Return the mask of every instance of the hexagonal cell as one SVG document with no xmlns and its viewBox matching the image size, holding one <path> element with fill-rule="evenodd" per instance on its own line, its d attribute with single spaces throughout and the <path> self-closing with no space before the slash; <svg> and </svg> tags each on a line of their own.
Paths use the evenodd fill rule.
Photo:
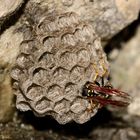
<svg viewBox="0 0 140 140">
<path fill-rule="evenodd" d="M 58 123 L 63 124 L 65 124 L 71 121 L 72 121 L 72 113 L 70 112 L 66 113 L 65 113 L 61 115 L 58 115 L 58 114 L 54 116 L 54 117 Z"/>
<path fill-rule="evenodd" d="M 47 68 L 51 69 L 56 65 L 54 59 L 54 55 L 48 52 L 43 52 L 39 58 L 38 59 L 39 63 L 43 68 Z"/>
<path fill-rule="evenodd" d="M 37 84 L 39 84 L 43 86 L 50 81 L 51 77 L 49 71 L 47 71 L 47 70 L 40 67 L 38 68 L 36 68 L 33 72 L 33 82 Z"/>
<path fill-rule="evenodd" d="M 17 92 L 19 93 L 15 94 L 18 96 L 16 96 L 17 98 L 16 102 L 16 106 L 19 110 L 24 111 L 26 111 L 31 110 L 28 104 L 28 103 L 25 98 L 21 93 L 20 95 L 18 90 Z"/>
<path fill-rule="evenodd" d="M 11 70 L 11 77 L 16 80 L 18 81 L 19 80 L 22 78 L 23 80 L 25 78 L 26 80 L 25 72 L 24 74 L 23 70 L 19 69 L 21 68 L 15 67 Z"/>
<path fill-rule="evenodd" d="M 76 66 L 73 67 L 70 72 L 70 79 L 72 83 L 77 83 L 81 81 L 84 76 L 85 72 L 84 68 L 76 65 Z"/>
<path fill-rule="evenodd" d="M 93 112 L 89 112 L 86 110 L 80 114 L 77 115 L 76 113 L 73 118 L 75 122 L 80 123 L 78 124 L 82 124 L 86 122 L 91 119 L 91 117 L 95 115 L 97 113 L 97 109 L 94 109 Z"/>
<path fill-rule="evenodd" d="M 75 37 L 71 32 L 71 34 L 69 33 L 65 34 L 64 34 L 61 39 L 62 43 L 66 46 L 76 46 L 77 42 L 78 42 Z"/>
<path fill-rule="evenodd" d="M 96 51 L 95 50 L 95 44 L 89 43 L 86 45 L 86 47 L 88 51 L 89 52 L 91 53 L 89 53 L 90 57 L 90 62 L 97 62 L 99 59 Z M 96 37 L 96 39 L 97 39 L 97 38 Z M 96 40 L 95 39 L 95 41 L 96 41 Z M 100 47 L 101 47 L 101 46 L 100 45 Z"/>
<path fill-rule="evenodd" d="M 61 115 L 62 115 L 67 112 L 69 111 L 70 106 L 70 102 L 68 100 L 62 99 L 62 100 L 56 103 L 54 109 L 54 111 Z"/>
<path fill-rule="evenodd" d="M 22 111 L 26 111 L 31 110 L 28 103 L 26 102 L 18 102 L 16 105 L 17 109 L 18 109 Z"/>
<path fill-rule="evenodd" d="M 69 71 L 61 67 L 59 67 L 55 69 L 53 73 L 53 76 L 55 83 L 61 86 L 65 85 L 68 79 Z"/>
<path fill-rule="evenodd" d="M 48 36 L 44 38 L 43 41 L 44 47 L 45 47 L 47 52 L 53 53 L 53 54 L 57 52 L 56 50 L 58 49 L 54 50 L 54 46 L 59 46 L 58 45 L 59 43 L 59 39 L 53 36 Z M 58 47 L 56 47 L 56 48 L 57 48 Z"/>
<path fill-rule="evenodd" d="M 44 29 L 42 30 L 46 29 L 46 32 L 58 32 L 59 29 L 58 26 L 54 20 L 53 22 L 49 22 L 46 24 L 44 24 Z M 45 23 L 45 22 L 44 21 L 44 23 Z M 43 24 L 42 23 L 42 25 L 43 25 Z"/>
<path fill-rule="evenodd" d="M 23 68 L 27 67 L 26 68 L 33 65 L 33 61 L 30 59 L 32 59 L 30 55 L 26 54 L 22 54 L 24 53 L 21 54 L 18 56 L 16 61 L 19 67 Z"/>
<path fill-rule="evenodd" d="M 59 62 L 62 67 L 67 69 L 70 70 L 73 66 L 77 64 L 77 55 L 73 53 L 67 51 L 63 53 L 62 53 L 60 57 L 60 61 Z"/>
<path fill-rule="evenodd" d="M 42 98 L 36 102 L 35 106 L 35 110 L 41 114 L 43 114 L 51 110 L 52 110 L 52 106 L 51 101 L 44 97 Z"/>
<path fill-rule="evenodd" d="M 20 87 L 22 92 L 20 93 L 26 94 L 30 88 L 33 84 L 31 80 L 29 79 L 24 80 L 26 81 L 22 81 L 22 78 L 21 81 L 19 83 L 19 87 Z"/>
<path fill-rule="evenodd" d="M 32 53 L 37 50 L 37 49 L 34 44 L 36 42 L 32 40 L 25 40 L 21 42 L 20 47 L 20 52 L 25 54 L 29 54 Z"/>
<path fill-rule="evenodd" d="M 66 87 L 65 85 L 64 98 L 72 102 L 76 97 L 77 96 L 76 85 L 72 83 L 67 83 Z"/>
<path fill-rule="evenodd" d="M 82 42 L 80 43 L 84 42 L 87 42 L 87 40 L 85 36 L 82 34 L 84 34 L 83 30 L 77 29 L 74 35 L 75 35 L 75 37 L 77 40 L 77 42 Z"/>
<path fill-rule="evenodd" d="M 80 66 L 87 67 L 89 65 L 90 61 L 90 56 L 88 51 L 84 49 L 82 49 L 77 52 L 78 59 L 78 63 Z"/>
<path fill-rule="evenodd" d="M 57 85 L 54 85 L 50 86 L 46 93 L 46 97 L 50 100 L 54 102 L 57 102 L 63 99 L 64 97 L 64 95 L 61 87 Z"/>
<path fill-rule="evenodd" d="M 52 21 L 48 19 L 50 18 L 45 17 L 47 18 L 45 18 L 42 20 L 41 21 L 36 27 L 37 32 L 40 33 L 48 33 L 55 30 L 56 28 L 54 19 L 53 17 Z M 55 15 L 54 16 L 55 18 Z M 53 28 L 53 26 L 54 26 L 54 27 Z M 51 28 L 52 28 L 52 29 L 51 30 Z"/>
<path fill-rule="evenodd" d="M 68 25 L 70 21 L 69 18 L 65 17 L 67 16 L 62 16 L 61 18 L 60 16 L 57 22 L 58 26 L 59 29 L 64 28 L 66 28 Z"/>
<path fill-rule="evenodd" d="M 91 41 L 90 42 L 95 40 L 96 36 L 95 31 L 93 29 L 91 25 L 84 25 L 83 29 L 83 33 L 82 34 L 86 39 L 87 40 Z"/>
<path fill-rule="evenodd" d="M 37 101 L 43 97 L 45 93 L 45 89 L 44 89 L 41 87 L 35 84 L 32 84 L 29 88 L 28 86 L 27 93 L 23 94 L 29 99 L 35 101 Z"/>
<path fill-rule="evenodd" d="M 71 105 L 70 110 L 76 114 L 79 114 L 86 110 L 88 105 L 88 101 L 84 99 L 77 97 L 73 102 L 72 107 Z"/>
<path fill-rule="evenodd" d="M 90 64 L 85 70 L 85 73 L 86 81 L 93 81 L 96 74 L 96 72 L 94 68 L 94 64 Z"/>
</svg>

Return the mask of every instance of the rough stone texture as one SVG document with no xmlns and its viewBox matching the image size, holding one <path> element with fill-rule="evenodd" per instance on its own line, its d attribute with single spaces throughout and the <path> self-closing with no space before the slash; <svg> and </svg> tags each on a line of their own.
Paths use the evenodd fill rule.
<svg viewBox="0 0 140 140">
<path fill-rule="evenodd" d="M 13 65 L 19 52 L 19 45 L 23 39 L 22 34 L 18 32 L 16 32 L 16 28 L 18 27 L 15 27 L 20 25 L 18 24 L 14 25 L 16 26 L 12 26 L 3 33 L 0 37 L 0 63 L 1 65 L 9 64 Z M 10 65 L 6 65 L 8 66 Z"/>
<path fill-rule="evenodd" d="M 24 32 L 24 39 L 19 48 L 20 52 L 16 60 L 16 64 L 11 73 L 13 79 L 15 79 L 14 85 L 16 90 L 15 95 L 16 93 L 17 99 L 16 104 L 17 108 L 23 111 L 31 110 L 38 116 L 52 115 L 59 123 L 64 124 L 73 120 L 79 123 L 83 123 L 87 121 L 96 114 L 98 107 L 97 107 L 90 113 L 85 109 L 90 105 L 87 99 L 84 99 L 81 94 L 83 85 L 88 81 L 92 81 L 97 72 L 99 76 L 103 76 L 104 72 L 109 70 L 107 61 L 106 56 L 103 51 L 100 42 L 100 40 L 95 33 L 92 27 L 88 22 L 80 20 L 77 14 L 72 12 L 61 14 L 57 13 L 57 11 L 53 11 L 52 13 L 47 13 L 39 15 L 34 13 L 40 13 L 38 9 L 34 8 L 29 12 L 28 21 L 36 24 L 32 25 L 25 25 L 21 30 Z M 32 26 L 33 29 L 29 27 Z"/>
<path fill-rule="evenodd" d="M 107 42 L 110 38 L 116 34 L 125 27 L 133 21 L 137 19 L 140 9 L 140 1 L 138 0 L 46 0 L 30 0 L 32 1 L 46 6 L 47 7 L 48 5 L 48 9 L 52 10 L 57 9 L 63 13 L 64 12 L 70 12 L 72 11 L 77 13 L 81 18 L 81 19 L 90 21 L 95 30 L 97 34 L 101 37 L 102 41 Z"/>
<path fill-rule="evenodd" d="M 12 114 L 13 116 L 14 107 L 12 105 L 12 101 L 13 97 L 11 85 L 10 80 L 11 79 L 7 73 L 8 71 L 7 72 L 7 68 L 6 64 L 5 66 L 0 65 L 0 122 L 7 122 L 13 118 Z"/>
<path fill-rule="evenodd" d="M 13 1 L 9 0 L 1 0 L 0 3 L 0 27 L 1 25 L 4 21 L 18 10 L 21 6 L 24 1 L 22 0 L 11 0 Z"/>
<path fill-rule="evenodd" d="M 10 72 L 12 65 L 14 62 L 18 53 L 18 47 L 22 39 L 22 35 L 18 33 L 15 32 L 15 27 L 13 26 L 4 32 L 0 37 L 0 122 L 5 122 L 11 120 L 13 116 L 12 117 L 14 107 L 12 106 L 13 102 L 13 94 L 11 84 Z"/>
<path fill-rule="evenodd" d="M 95 138 L 97 140 L 104 140 L 102 139 L 107 140 L 132 140 L 130 139 L 134 140 L 132 139 L 138 140 L 139 138 L 139 130 L 136 130 L 129 127 L 127 128 L 122 128 L 118 129 L 111 127 L 113 128 L 99 128 L 95 130 L 92 134 L 93 139 Z"/>
<path fill-rule="evenodd" d="M 140 86 L 139 80 L 140 78 L 140 72 L 139 74 L 140 66 L 140 30 L 140 26 L 137 30 L 136 34 L 128 42 L 124 43 L 121 45 L 122 49 L 120 51 L 116 49 L 115 49 L 111 52 L 110 57 L 112 60 L 111 67 L 111 71 L 112 83 L 117 87 L 121 87 L 121 88 L 126 90 L 133 98 L 133 102 L 129 105 L 128 110 L 130 114 L 135 115 L 140 115 L 140 90 L 139 92 Z"/>
<path fill-rule="evenodd" d="M 104 112 L 99 112 L 104 116 L 99 115 L 95 116 L 95 118 L 83 125 L 74 124 L 60 125 L 57 123 L 50 120 L 45 121 L 45 120 L 40 121 L 40 118 L 34 120 L 34 124 L 28 124 L 12 122 L 7 124 L 0 125 L 0 139 L 5 140 L 26 140 L 32 140 L 30 139 L 39 140 L 47 140 L 45 139 L 54 140 L 95 140 L 93 139 L 100 140 L 139 140 L 140 136 L 140 122 L 139 118 L 134 118 L 130 120 L 127 122 L 122 121 L 120 118 L 115 119 L 110 117 Z M 43 126 L 43 130 L 39 131 L 41 130 L 35 125 L 39 124 L 42 129 L 42 125 Z M 27 120 L 31 119 L 31 120 L 35 119 L 28 116 Z"/>
</svg>

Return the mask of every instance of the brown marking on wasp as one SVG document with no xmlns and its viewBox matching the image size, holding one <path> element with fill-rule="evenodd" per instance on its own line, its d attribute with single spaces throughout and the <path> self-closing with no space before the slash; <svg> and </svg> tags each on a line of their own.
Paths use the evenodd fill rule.
<svg viewBox="0 0 140 140">
<path fill-rule="evenodd" d="M 126 93 L 117 89 L 113 88 L 113 87 L 108 81 L 105 85 L 104 82 L 104 80 L 101 76 L 101 85 L 100 83 L 96 81 L 92 82 L 87 81 L 83 88 L 82 96 L 84 96 L 89 100 L 90 104 L 90 108 L 86 109 L 89 111 L 94 111 L 92 110 L 96 107 L 100 108 L 104 106 L 109 105 L 109 104 L 114 106 L 125 107 L 129 105 L 131 101 L 131 96 Z"/>
</svg>

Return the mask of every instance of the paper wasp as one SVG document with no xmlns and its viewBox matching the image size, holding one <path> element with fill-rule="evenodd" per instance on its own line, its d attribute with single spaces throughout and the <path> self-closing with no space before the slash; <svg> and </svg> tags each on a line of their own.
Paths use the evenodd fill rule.
<svg viewBox="0 0 140 140">
<path fill-rule="evenodd" d="M 126 93 L 117 89 L 113 88 L 113 87 L 108 81 L 105 85 L 104 83 L 104 79 L 102 77 L 101 80 L 101 85 L 100 83 L 96 81 L 92 82 L 87 81 L 83 88 L 82 96 L 84 96 L 88 99 L 89 99 L 91 105 L 91 109 L 90 110 L 94 109 L 93 108 L 98 106 L 100 108 L 104 106 L 109 105 L 124 107 L 128 106 L 130 103 L 131 99 L 130 95 L 129 95 Z"/>
</svg>

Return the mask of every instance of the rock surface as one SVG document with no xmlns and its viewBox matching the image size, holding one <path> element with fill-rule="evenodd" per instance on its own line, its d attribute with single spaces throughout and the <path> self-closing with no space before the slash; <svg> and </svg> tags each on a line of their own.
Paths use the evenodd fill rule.
<svg viewBox="0 0 140 140">
<path fill-rule="evenodd" d="M 13 103 L 13 96 L 14 98 L 13 91 L 11 86 L 11 82 L 10 71 L 17 56 L 19 48 L 18 50 L 18 48 L 20 43 L 22 39 L 22 35 L 17 33 L 15 33 L 15 26 L 14 26 L 10 28 L 3 33 L 0 38 L 0 122 L 5 122 L 10 120 L 14 117 L 12 115 L 14 110 Z"/>
<path fill-rule="evenodd" d="M 1 0 L 0 3 L 0 26 L 1 28 L 2 23 L 8 18 L 15 13 L 16 13 L 16 12 L 21 6 L 24 1 L 22 0 L 11 0 L 13 1 L 9 0 Z"/>
<path fill-rule="evenodd" d="M 139 72 L 140 66 L 140 28 L 139 26 L 137 29 L 137 31 L 133 37 L 128 42 L 122 43 L 121 47 L 123 48 L 116 54 L 113 52 L 118 51 L 114 49 L 110 55 L 110 58 L 113 59 L 111 65 L 111 73 L 112 81 L 116 87 L 121 87 L 121 89 L 125 89 L 133 98 L 133 102 L 130 105 L 128 109 L 129 113 L 132 115 L 139 115 L 140 117 L 140 90 L 139 92 L 140 86 L 139 80 L 140 78 L 140 74 Z"/>
</svg>

